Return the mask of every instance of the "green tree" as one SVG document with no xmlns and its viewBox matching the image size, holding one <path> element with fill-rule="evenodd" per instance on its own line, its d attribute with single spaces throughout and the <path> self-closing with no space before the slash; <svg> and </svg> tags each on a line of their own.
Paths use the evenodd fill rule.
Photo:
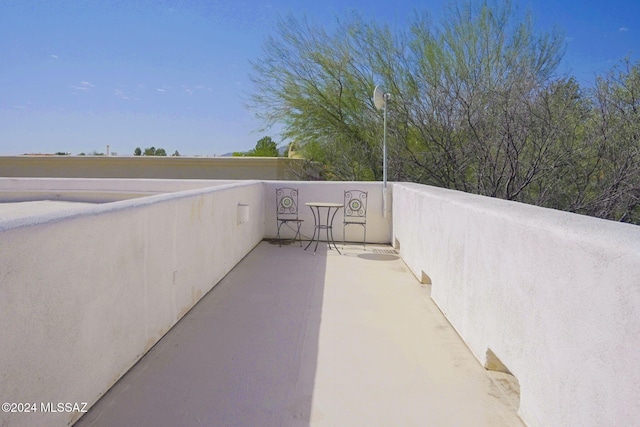
<svg viewBox="0 0 640 427">
<path fill-rule="evenodd" d="M 279 153 L 277 148 L 277 144 L 273 141 L 271 137 L 266 136 L 257 141 L 255 148 L 247 152 L 234 152 L 233 155 L 237 157 L 240 156 L 265 157 L 278 157 Z"/>
<path fill-rule="evenodd" d="M 134 151 L 134 156 L 140 156 L 142 155 L 142 151 L 140 147 L 136 147 Z"/>
<path fill-rule="evenodd" d="M 640 225 L 640 63 L 633 63 L 627 58 L 605 75 L 598 77 L 592 93 L 593 111 L 593 126 L 584 145 L 591 149 L 590 155 L 581 162 L 583 172 L 579 196 L 573 209 L 578 212 L 619 221 L 633 222 Z"/>
<path fill-rule="evenodd" d="M 521 17 L 511 7 L 510 2 L 494 5 L 486 2 L 451 4 L 441 27 L 434 27 L 425 16 L 414 22 L 409 67 L 403 78 L 403 102 L 396 106 L 409 120 L 407 146 L 411 158 L 424 174 L 426 183 L 497 197 L 518 200 L 523 196 L 523 192 L 547 168 L 544 154 L 554 141 L 532 131 L 539 127 L 539 102 L 551 83 L 551 78 L 562 56 L 562 39 L 559 33 L 537 35 L 528 16 Z"/>
<path fill-rule="evenodd" d="M 373 86 L 373 75 L 366 70 L 365 58 L 360 57 L 357 44 L 366 26 L 357 17 L 353 22 L 341 24 L 335 34 L 329 34 L 321 28 L 313 28 L 306 22 L 289 17 L 280 22 L 276 36 L 269 38 L 265 45 L 265 56 L 253 64 L 254 68 L 253 80 L 259 89 L 252 97 L 252 105 L 268 126 L 277 123 L 284 124 L 283 138 L 297 140 L 305 157 L 331 165 L 331 175 L 338 179 L 381 178 L 381 139 L 376 138 L 379 115 L 369 100 Z"/>
<path fill-rule="evenodd" d="M 255 148 L 250 152 L 252 156 L 263 157 L 278 157 L 279 153 L 277 148 L 277 144 L 273 141 L 271 137 L 266 136 L 257 141 Z"/>
<path fill-rule="evenodd" d="M 375 23 L 365 23 L 356 16 L 340 21 L 333 35 L 290 17 L 281 22 L 276 35 L 266 41 L 263 57 L 254 63 L 253 79 L 258 90 L 252 98 L 252 105 L 268 126 L 275 123 L 284 124 L 283 136 L 301 143 L 307 157 L 312 153 L 328 165 L 337 179 L 382 179 L 382 115 L 371 103 L 371 93 L 376 82 L 385 82 L 385 87 L 393 95 L 388 107 L 389 179 L 405 179 L 513 199 L 536 178 L 536 164 L 524 168 L 516 167 L 530 145 L 522 128 L 527 115 L 529 97 L 542 90 L 562 56 L 561 36 L 556 33 L 535 35 L 530 18 L 518 16 L 508 3 L 467 3 L 452 7 L 440 28 L 430 24 L 428 15 L 417 15 L 407 31 L 394 32 Z M 508 128 L 510 135 L 499 134 Z"/>
<path fill-rule="evenodd" d="M 153 145 L 152 147 L 146 148 L 144 150 L 143 155 L 146 156 L 167 156 L 166 150 L 163 148 L 158 148 L 156 149 Z"/>
<path fill-rule="evenodd" d="M 556 71 L 565 49 L 560 31 L 537 32 L 530 15 L 518 11 L 507 1 L 452 2 L 440 23 L 433 23 L 427 13 L 417 13 L 407 28 L 393 31 L 374 22 L 365 22 L 356 15 L 339 21 L 331 32 L 290 16 L 281 20 L 274 35 L 267 39 L 262 56 L 253 63 L 252 79 L 256 88 L 249 104 L 268 127 L 280 124 L 283 139 L 297 142 L 304 157 L 323 164 L 323 178 L 347 180 L 382 180 L 382 113 L 374 107 L 370 94 L 379 82 L 392 95 L 387 106 L 388 178 L 392 181 L 412 181 L 639 224 L 640 172 L 638 101 L 640 97 L 640 67 L 627 61 L 599 80 L 592 91 L 584 91 L 573 78 L 557 77 Z"/>
</svg>

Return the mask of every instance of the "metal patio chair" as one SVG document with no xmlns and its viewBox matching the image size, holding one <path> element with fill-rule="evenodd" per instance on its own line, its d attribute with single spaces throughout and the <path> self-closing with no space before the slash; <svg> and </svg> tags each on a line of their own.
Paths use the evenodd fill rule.
<svg viewBox="0 0 640 427">
<path fill-rule="evenodd" d="M 367 201 L 368 192 L 357 190 L 349 190 L 344 192 L 344 209 L 343 232 L 343 248 L 345 244 L 345 228 L 349 225 L 359 225 L 363 227 L 363 247 L 366 247 L 366 223 Z"/>
<path fill-rule="evenodd" d="M 301 235 L 300 230 L 303 220 L 298 218 L 298 190 L 290 187 L 276 188 L 277 227 L 277 238 L 280 247 L 282 242 L 280 234 L 281 227 L 285 224 L 294 224 L 296 227 L 296 234 L 293 239 L 294 242 L 298 238 L 300 242 L 300 246 L 302 246 Z"/>
</svg>

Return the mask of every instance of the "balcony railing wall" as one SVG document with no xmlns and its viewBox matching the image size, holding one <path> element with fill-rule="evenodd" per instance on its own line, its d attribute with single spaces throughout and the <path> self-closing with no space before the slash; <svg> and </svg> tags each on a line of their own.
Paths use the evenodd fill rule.
<svg viewBox="0 0 640 427">
<path fill-rule="evenodd" d="M 148 196 L 223 185 L 237 183 L 237 180 L 181 179 L 139 179 L 103 178 L 0 178 L 0 202 L 15 202 L 49 200 L 57 200 L 79 202 L 106 203 Z"/>
<path fill-rule="evenodd" d="M 482 364 L 493 354 L 518 378 L 521 388 L 520 415 L 529 426 L 568 425 L 632 425 L 640 416 L 640 408 L 636 403 L 640 372 L 637 362 L 640 330 L 640 227 L 414 184 L 391 183 L 393 210 L 384 214 L 381 183 L 268 181 L 74 180 L 0 179 L 0 201 L 53 199 L 102 202 L 121 200 L 76 211 L 0 222 L 0 340 L 5 351 L 0 352 L 0 394 L 17 402 L 86 402 L 92 404 L 263 238 L 275 238 L 275 187 L 286 185 L 298 188 L 304 236 L 313 235 L 313 216 L 304 203 L 312 201 L 341 202 L 344 190 L 358 188 L 369 192 L 367 239 L 370 243 L 394 243 L 417 277 L 432 283 L 432 297 Z M 77 419 L 76 414 L 1 414 L 0 425 L 65 425 Z M 342 212 L 335 215 L 335 238 L 341 239 Z M 356 226 L 346 238 L 358 242 L 361 231 Z"/>
<path fill-rule="evenodd" d="M 528 426 L 580 426 L 635 425 L 640 418 L 638 401 L 640 337 L 640 227 L 511 202 L 414 184 L 393 184 L 393 233 L 402 257 L 417 276 L 432 282 L 432 297 L 480 361 L 486 364 L 487 354 L 494 354 L 518 378 L 521 389 L 520 415 Z"/>
<path fill-rule="evenodd" d="M 112 385 L 264 237 L 264 190 L 261 182 L 247 181 L 92 206 L 72 213 L 54 213 L 0 222 L 0 325 L 0 394 L 6 402 L 37 403 L 36 413 L 0 413 L 0 426 L 65 426 L 77 419 L 82 413 L 42 413 L 39 404 L 46 403 L 86 402 L 90 406 Z M 57 188 L 63 194 L 74 186 L 86 189 L 89 183 L 66 181 Z M 146 188 L 170 190 L 173 186 L 149 181 Z M 119 184 L 110 188 L 107 181 L 99 185 L 106 193 L 116 192 Z M 248 221 L 239 224 L 240 210 Z"/>
</svg>

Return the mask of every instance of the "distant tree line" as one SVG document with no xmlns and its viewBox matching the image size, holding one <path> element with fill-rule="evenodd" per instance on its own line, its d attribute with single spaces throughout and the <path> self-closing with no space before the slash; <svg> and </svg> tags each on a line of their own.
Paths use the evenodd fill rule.
<svg viewBox="0 0 640 427">
<path fill-rule="evenodd" d="M 382 84 L 391 95 L 387 110 L 388 178 L 393 181 L 411 181 L 616 220 L 640 224 L 640 63 L 625 59 L 595 81 L 594 87 L 582 88 L 574 78 L 556 74 L 565 49 L 561 32 L 536 33 L 530 15 L 518 13 L 509 2 L 479 2 L 452 3 L 441 22 L 434 24 L 428 14 L 417 13 L 406 28 L 396 30 L 355 16 L 339 20 L 332 31 L 310 25 L 307 21 L 289 17 L 282 19 L 275 33 L 265 43 L 263 54 L 253 65 L 252 79 L 257 87 L 250 104 L 268 128 L 276 123 L 283 126 L 282 138 L 297 142 L 306 158 L 322 163 L 325 179 L 350 180 L 382 180 L 382 112 L 376 109 L 371 98 L 375 84 Z"/>
<path fill-rule="evenodd" d="M 144 151 L 139 147 L 136 147 L 135 151 L 134 149 L 134 155 L 137 156 L 142 156 L 140 155 L 149 156 L 167 156 L 166 150 L 163 148 L 156 148 L 152 146 L 153 147 L 145 148 Z M 172 155 L 173 156 L 180 156 L 180 154 L 177 149 Z"/>
</svg>

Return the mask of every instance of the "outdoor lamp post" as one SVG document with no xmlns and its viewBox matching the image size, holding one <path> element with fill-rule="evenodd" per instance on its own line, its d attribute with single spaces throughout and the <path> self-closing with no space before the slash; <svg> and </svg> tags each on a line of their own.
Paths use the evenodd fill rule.
<svg viewBox="0 0 640 427">
<path fill-rule="evenodd" d="M 373 93 L 373 99 L 375 107 L 379 110 L 383 109 L 383 214 L 386 218 L 387 210 L 387 148 L 386 144 L 387 114 L 387 103 L 390 98 L 391 94 L 384 91 L 380 86 L 376 86 Z"/>
</svg>

